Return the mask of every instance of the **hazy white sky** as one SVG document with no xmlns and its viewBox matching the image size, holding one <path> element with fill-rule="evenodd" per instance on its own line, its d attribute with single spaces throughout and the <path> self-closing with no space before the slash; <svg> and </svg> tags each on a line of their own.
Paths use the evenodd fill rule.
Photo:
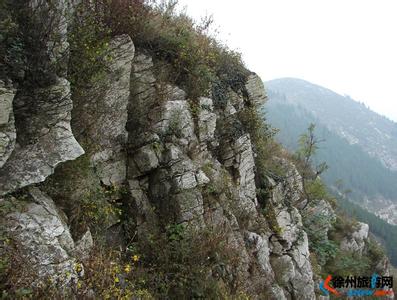
<svg viewBox="0 0 397 300">
<path fill-rule="evenodd" d="M 213 15 L 222 39 L 232 48 L 241 51 L 248 67 L 260 75 L 264 81 L 281 77 L 298 77 L 329 88 L 342 94 L 348 94 L 355 100 L 366 103 L 370 108 L 397 121 L 397 0 L 239 0 L 179 0 L 180 6 L 186 6 L 188 14 L 195 18 L 199 18 L 205 15 Z"/>
</svg>

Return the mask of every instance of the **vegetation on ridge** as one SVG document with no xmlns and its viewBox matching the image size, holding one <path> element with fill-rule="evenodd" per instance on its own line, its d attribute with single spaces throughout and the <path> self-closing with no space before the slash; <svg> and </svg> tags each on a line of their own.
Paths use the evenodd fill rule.
<svg viewBox="0 0 397 300">
<path fill-rule="evenodd" d="M 283 93 L 270 89 L 268 93 L 270 101 L 266 105 L 266 117 L 269 123 L 280 129 L 275 139 L 280 142 L 290 151 L 296 151 L 299 147 L 299 135 L 312 123 L 316 123 L 316 133 L 319 139 L 324 140 L 313 162 L 326 161 L 330 168 L 321 177 L 328 186 L 337 186 L 338 193 L 349 194 L 336 197 L 338 205 L 347 216 L 369 224 L 370 231 L 376 235 L 385 247 L 392 263 L 396 265 L 397 245 L 395 239 L 397 235 L 397 226 L 391 225 L 356 205 L 366 197 L 377 197 L 380 193 L 393 200 L 396 193 L 396 174 L 387 169 L 379 162 L 372 158 L 357 145 L 351 145 L 323 125 L 321 119 L 317 118 L 302 105 L 292 105 L 287 102 Z M 349 203 L 348 199 L 354 201 Z M 346 190 L 347 186 L 351 190 Z"/>
<path fill-rule="evenodd" d="M 177 1 L 154 1 L 146 0 L 114 1 L 97 0 L 90 2 L 82 2 L 77 9 L 77 22 L 74 27 L 75 31 L 71 36 L 72 40 L 71 63 L 72 75 L 82 73 L 81 66 L 86 66 L 91 74 L 93 70 L 98 68 L 97 64 L 109 37 L 123 34 L 127 34 L 131 36 L 138 51 L 144 51 L 153 57 L 158 66 L 165 67 L 164 74 L 168 82 L 176 84 L 185 90 L 190 98 L 195 98 L 214 94 L 219 100 L 225 93 L 224 89 L 231 88 L 236 91 L 242 90 L 248 73 L 241 59 L 240 54 L 219 43 L 216 38 L 209 35 L 209 29 L 212 23 L 212 18 L 206 18 L 199 24 L 185 14 L 176 10 Z M 77 81 L 82 79 L 76 76 Z"/>
</svg>

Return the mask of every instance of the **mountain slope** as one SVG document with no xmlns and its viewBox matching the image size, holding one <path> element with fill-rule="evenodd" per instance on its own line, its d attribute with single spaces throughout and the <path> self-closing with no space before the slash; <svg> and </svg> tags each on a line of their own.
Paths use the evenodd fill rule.
<svg viewBox="0 0 397 300">
<path fill-rule="evenodd" d="M 55 0 L 45 5 L 49 1 L 6 1 L 0 4 L 0 16 L 12 16 L 0 23 L 0 38 L 8 36 L 6 43 L 0 43 L 0 108 L 0 140 L 0 177 L 0 299 L 7 299 L 252 299 L 318 299 L 323 292 L 318 289 L 326 274 L 388 274 L 388 259 L 369 235 L 369 226 L 338 214 L 324 185 L 314 178 L 305 179 L 301 176 L 302 162 L 296 161 L 272 140 L 272 132 L 258 110 L 266 100 L 264 85 L 260 77 L 245 68 L 238 54 L 222 47 L 198 28 L 192 20 L 159 1 L 87 1 Z M 1 54 L 15 54 L 15 45 L 20 45 L 22 60 L 9 56 L 4 59 Z M 312 173 L 306 164 L 303 171 Z M 5 32 L 1 26 L 11 24 Z M 305 189 L 308 183 L 315 189 Z M 344 260 L 333 260 L 343 255 Z"/>
<path fill-rule="evenodd" d="M 363 206 L 381 215 L 383 210 L 388 210 L 397 200 L 397 173 L 395 169 L 397 143 L 396 124 L 381 116 L 371 111 L 362 104 L 354 101 L 348 97 L 344 97 L 329 90 L 302 80 L 288 78 L 274 80 L 266 83 L 269 100 L 265 108 L 267 118 L 272 125 L 280 129 L 278 140 L 291 150 L 296 149 L 299 135 L 304 132 L 310 123 L 316 123 L 316 135 L 324 141 L 318 154 L 318 160 L 327 162 L 331 168 L 324 174 L 324 179 L 331 187 L 338 180 L 342 180 L 345 186 L 352 190 L 350 197 Z M 384 218 L 393 223 L 397 222 L 395 209 L 393 214 L 383 214 Z"/>
<path fill-rule="evenodd" d="M 291 78 L 278 79 L 267 82 L 267 88 L 272 91 L 281 93 L 286 95 L 285 101 L 297 105 L 301 105 L 315 116 L 321 118 L 321 122 L 332 131 L 343 137 L 351 144 L 358 144 L 365 152 L 378 159 L 388 168 L 392 170 L 397 170 L 397 124 L 378 114 L 372 111 L 363 104 L 353 101 L 350 97 L 340 95 L 328 89 L 310 83 L 303 80 Z"/>
</svg>

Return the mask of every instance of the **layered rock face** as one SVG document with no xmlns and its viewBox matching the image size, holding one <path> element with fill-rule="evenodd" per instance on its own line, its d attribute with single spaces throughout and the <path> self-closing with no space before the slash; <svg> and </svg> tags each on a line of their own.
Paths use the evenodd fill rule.
<svg viewBox="0 0 397 300">
<path fill-rule="evenodd" d="M 70 84 L 65 78 L 65 71 L 60 67 L 64 60 L 68 46 L 67 39 L 67 24 L 65 16 L 68 3 L 64 1 L 58 0 L 51 9 L 52 14 L 46 20 L 38 19 L 34 15 L 48 12 L 49 8 L 40 1 L 32 1 L 30 5 L 32 20 L 32 25 L 47 31 L 44 37 L 43 32 L 39 32 L 39 38 L 43 38 L 39 43 L 41 47 L 32 55 L 31 68 L 31 74 L 27 75 L 18 90 L 14 91 L 1 87 L 1 104 L 3 108 L 1 121 L 1 144 L 0 196 L 28 185 L 44 181 L 54 170 L 59 163 L 79 157 L 85 152 L 75 139 L 72 133 L 70 123 L 73 104 L 70 95 Z"/>
<path fill-rule="evenodd" d="M 79 261 L 88 255 L 93 243 L 90 231 L 86 232 L 82 239 L 75 243 L 71 235 L 64 215 L 56 206 L 52 199 L 45 195 L 38 188 L 30 188 L 28 193 L 30 197 L 28 201 L 21 201 L 14 198 L 8 199 L 12 204 L 20 208 L 6 215 L 4 222 L 6 223 L 8 233 L 17 244 L 22 255 L 27 258 L 27 263 L 24 267 L 33 275 L 37 276 L 35 279 L 37 285 L 42 279 L 49 279 L 57 281 L 63 285 L 70 284 L 71 280 L 75 280 L 81 275 L 77 268 L 78 260 L 74 257 L 79 257 Z"/>
<path fill-rule="evenodd" d="M 307 237 L 302 228 L 301 216 L 296 208 L 286 204 L 287 190 L 294 190 L 296 194 L 302 192 L 290 183 L 275 185 L 273 197 L 275 215 L 282 234 L 277 234 L 266 226 L 261 228 L 260 223 L 267 223 L 259 208 L 256 195 L 254 152 L 249 134 L 243 130 L 238 115 L 247 105 L 261 105 L 265 99 L 263 85 L 257 75 L 252 74 L 247 83 L 248 99 L 231 91 L 224 109 L 216 108 L 211 98 L 200 98 L 195 108 L 183 91 L 176 87 L 167 85 L 160 90 L 153 71 L 154 67 L 150 57 L 138 53 L 133 62 L 133 74 L 131 78 L 133 89 L 128 128 L 129 132 L 128 179 L 132 200 L 136 203 L 139 234 L 146 234 L 151 225 L 160 224 L 166 220 L 181 222 L 189 226 L 200 228 L 226 227 L 227 238 L 238 250 L 241 262 L 234 276 L 247 283 L 247 289 L 254 293 L 266 293 L 267 297 L 281 299 L 295 298 L 306 299 L 314 299 L 314 287 L 310 262 Z M 250 275 L 251 269 L 257 269 L 255 275 Z M 193 115 L 194 110 L 200 111 Z"/>
<path fill-rule="evenodd" d="M 88 257 L 94 242 L 90 233 L 98 228 L 80 228 L 80 232 L 71 229 L 73 205 L 94 191 L 106 191 L 104 198 L 95 198 L 95 202 L 109 206 L 124 203 L 124 212 L 134 224 L 137 238 L 155 233 L 168 224 L 181 224 L 194 231 L 206 230 L 223 232 L 227 246 L 235 252 L 237 264 L 233 267 L 226 265 L 222 273 L 231 282 L 239 282 L 241 288 L 259 299 L 316 299 L 307 235 L 302 224 L 302 217 L 297 206 L 302 194 L 302 179 L 293 164 L 280 159 L 280 163 L 287 171 L 283 181 L 267 178 L 271 192 L 265 209 L 258 203 L 254 144 L 241 119 L 241 114 L 247 109 L 259 107 L 266 99 L 262 80 L 252 72 L 248 77 L 244 88 L 245 93 L 228 90 L 225 102 L 220 105 L 215 98 L 205 97 L 190 100 L 180 87 L 163 82 L 157 78 L 155 64 L 144 49 L 135 49 L 132 38 L 126 35 L 114 36 L 109 45 L 105 76 L 95 85 L 87 87 L 80 94 L 88 96 L 82 100 L 71 93 L 65 72 L 60 66 L 67 55 L 67 19 L 55 10 L 56 21 L 42 49 L 50 75 L 44 84 L 32 85 L 31 78 L 27 78 L 25 83 L 16 87 L 5 79 L 0 84 L 0 187 L 1 203 L 14 203 L 1 220 L 1 225 L 16 244 L 21 254 L 38 281 L 53 277 L 64 285 L 74 283 L 84 270 L 75 266 Z M 111 243 L 124 247 L 122 222 L 116 216 L 108 221 L 102 234 L 110 236 Z M 362 225 L 361 229 L 343 244 L 346 249 L 362 252 L 363 239 L 368 235 L 368 227 Z M 81 156 L 90 171 L 77 175 L 81 161 L 71 162 Z M 69 5 L 66 1 L 57 0 L 55 7 L 62 12 Z M 314 213 L 329 213 L 331 224 L 332 212 L 326 207 Z M 51 36 L 61 37 L 55 43 Z"/>
<path fill-rule="evenodd" d="M 21 188 L 42 182 L 52 173 L 58 164 L 81 156 L 84 152 L 71 131 L 71 114 L 73 106 L 69 82 L 66 78 L 64 67 L 68 47 L 66 11 L 69 4 L 65 0 L 54 1 L 51 11 L 43 1 L 30 1 L 27 11 L 33 26 L 42 29 L 37 31 L 42 38 L 38 43 L 37 52 L 33 53 L 28 63 L 31 68 L 31 74 L 27 74 L 16 89 L 7 77 L 0 81 L 0 198 L 2 217 L 1 228 L 18 246 L 18 254 L 25 264 L 24 268 L 29 271 L 36 285 L 40 280 L 51 278 L 55 279 L 63 285 L 69 283 L 78 276 L 75 270 L 75 255 L 87 254 L 92 243 L 90 232 L 86 233 L 82 241 L 75 243 L 72 238 L 64 215 L 56 206 L 53 200 L 36 188 L 30 188 L 21 192 Z M 36 15 L 52 11 L 46 20 L 37 19 Z M 18 199 L 11 195 L 12 192 L 23 193 Z"/>
<path fill-rule="evenodd" d="M 88 150 L 89 161 L 95 170 L 96 180 L 106 186 L 128 184 L 130 201 L 134 204 L 138 235 L 148 234 L 158 226 L 171 222 L 182 223 L 189 227 L 199 229 L 220 227 L 226 232 L 225 238 L 239 253 L 239 266 L 230 276 L 244 283 L 251 293 L 279 299 L 297 298 L 314 299 L 314 293 L 307 238 L 302 228 L 301 218 L 298 211 L 285 203 L 288 185 L 276 185 L 273 196 L 274 208 L 281 234 L 277 234 L 267 226 L 266 218 L 260 213 L 256 193 L 254 152 L 250 136 L 243 128 L 238 116 L 247 105 L 261 105 L 266 98 L 263 85 L 257 75 L 251 74 L 246 86 L 249 97 L 245 98 L 230 90 L 230 101 L 222 108 L 216 108 L 213 98 L 199 98 L 195 104 L 187 98 L 185 92 L 176 86 L 160 84 L 154 75 L 152 59 L 143 53 L 135 54 L 132 40 L 127 36 L 119 36 L 112 40 L 109 51 L 113 58 L 106 81 L 106 88 L 96 102 L 97 110 L 93 112 L 75 106 L 79 125 L 87 129 L 90 140 L 97 147 Z M 75 158 L 84 153 L 70 131 L 70 113 L 73 108 L 66 79 L 57 78 L 55 85 L 37 91 L 43 104 L 38 115 L 26 120 L 30 122 L 29 131 L 21 122 L 21 142 L 7 159 L 7 150 L 1 157 L 6 162 L 2 168 L 2 193 L 7 194 L 27 185 L 45 180 L 57 163 Z M 67 219 L 56 207 L 53 201 L 35 187 L 25 192 L 28 196 L 25 209 L 17 209 L 7 215 L 5 220 L 8 233 L 18 242 L 30 264 L 36 268 L 38 277 L 55 276 L 67 281 L 77 276 L 73 266 L 77 262 L 75 253 L 88 254 L 90 244 L 89 230 L 80 241 L 75 243 L 66 224 Z M 12 110 L 10 106 L 15 91 L 6 90 L 3 99 L 9 116 L 1 119 L 12 127 Z M 28 106 L 24 110 L 22 104 L 29 105 L 22 90 L 16 92 L 16 101 L 21 109 L 15 109 L 15 114 L 30 114 Z M 36 133 L 43 133 L 39 138 L 33 139 Z M 64 111 L 53 111 L 60 106 Z M 22 138 L 28 132 L 30 139 Z"/>
</svg>

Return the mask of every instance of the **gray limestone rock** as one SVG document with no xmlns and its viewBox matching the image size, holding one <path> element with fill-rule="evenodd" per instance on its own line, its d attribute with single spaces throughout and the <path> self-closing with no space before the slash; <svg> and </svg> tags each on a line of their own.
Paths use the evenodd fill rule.
<svg viewBox="0 0 397 300">
<path fill-rule="evenodd" d="M 50 81 L 37 85 L 21 84 L 18 91 L 7 88 L 0 81 L 0 196 L 23 187 L 43 181 L 52 173 L 58 164 L 78 157 L 85 152 L 75 139 L 70 126 L 72 108 L 74 113 L 73 130 L 79 140 L 87 137 L 94 146 L 86 149 L 92 168 L 93 186 L 128 184 L 127 200 L 137 235 L 148 235 L 160 229 L 158 224 L 183 223 L 194 228 L 221 229 L 226 247 L 235 255 L 233 265 L 219 265 L 219 272 L 226 281 L 241 284 L 246 290 L 269 299 L 314 299 L 314 284 L 307 235 L 303 229 L 301 213 L 298 209 L 302 207 L 302 179 L 294 165 L 285 159 L 279 159 L 279 165 L 287 171 L 283 181 L 267 180 L 272 189 L 269 204 L 273 219 L 269 220 L 264 217 L 257 200 L 257 184 L 254 147 L 250 136 L 239 117 L 246 107 L 259 107 L 266 99 L 264 85 L 258 75 L 251 73 L 247 79 L 244 91 L 228 91 L 224 105 L 215 107 L 212 99 L 203 97 L 190 101 L 183 90 L 155 77 L 160 66 L 142 52 L 135 53 L 134 43 L 128 35 L 116 36 L 110 41 L 105 75 L 96 85 L 83 91 L 84 99 L 71 99 L 70 83 L 65 79 L 68 47 L 67 35 L 69 0 L 54 0 L 54 9 L 48 19 L 56 24 L 43 42 L 43 64 L 47 65 Z M 72 238 L 64 217 L 52 200 L 38 189 L 30 187 L 28 192 L 30 199 L 24 201 L 24 209 L 16 209 L 5 217 L 7 231 L 22 249 L 24 257 L 37 273 L 38 280 L 48 277 L 58 278 L 64 284 L 82 274 L 77 274 L 75 264 L 88 258 L 94 242 L 89 229 L 76 243 Z M 360 228 L 341 244 L 343 249 L 363 253 L 365 241 L 368 237 L 368 227 L 361 223 Z M 327 224 L 323 228 L 326 237 L 329 225 L 335 217 L 331 207 L 323 200 L 316 206 L 308 206 L 304 212 L 325 217 Z M 113 224 L 111 234 L 122 237 L 120 224 Z M 45 7 L 44 0 L 30 1 L 31 8 Z"/>
<path fill-rule="evenodd" d="M 74 255 L 78 260 L 83 261 L 89 258 L 91 249 L 93 248 L 94 244 L 93 237 L 92 239 L 91 231 L 88 229 L 84 235 L 75 243 L 74 254 Z"/>
<path fill-rule="evenodd" d="M 193 162 L 188 157 L 183 157 L 184 159 L 177 163 L 171 166 L 170 173 L 173 179 L 173 186 L 176 191 L 185 190 L 195 188 L 198 184 L 196 177 L 197 168 Z"/>
<path fill-rule="evenodd" d="M 202 220 L 202 216 L 204 212 L 203 205 L 203 200 L 202 196 L 200 192 L 195 190 L 187 190 L 189 191 L 184 191 L 173 196 L 173 201 L 174 199 L 176 205 L 178 217 L 178 222 L 188 222 L 194 220 L 197 222 Z"/>
<path fill-rule="evenodd" d="M 210 180 L 202 170 L 198 170 L 196 174 L 195 173 L 197 184 L 200 185 L 205 185 L 209 183 L 210 181 Z"/>
<path fill-rule="evenodd" d="M 160 135 L 173 135 L 178 139 L 178 143 L 183 147 L 186 147 L 197 139 L 194 132 L 194 124 L 189 107 L 189 103 L 185 100 L 171 100 L 166 102 L 160 113 L 158 117 L 159 122 L 156 124 L 155 128 L 156 132 Z M 177 89 L 173 91 L 171 99 L 177 98 L 181 91 Z"/>
<path fill-rule="evenodd" d="M 98 151 L 92 155 L 91 159 L 102 182 L 107 185 L 115 184 L 119 185 L 126 179 L 126 156 L 124 147 L 127 141 L 127 135 L 126 126 L 128 114 L 127 109 L 130 93 L 130 76 L 135 50 L 134 45 L 128 34 L 114 37 L 109 44 L 108 55 L 111 58 L 108 63 L 108 71 L 106 78 L 102 79 L 106 82 L 106 89 L 102 95 L 96 101 L 97 111 L 87 121 L 91 125 L 91 130 L 95 145 Z"/>
<path fill-rule="evenodd" d="M 149 172 L 155 169 L 159 166 L 159 160 L 156 149 L 155 144 L 149 144 L 139 149 L 131 155 L 132 159 L 130 162 L 129 168 L 130 176 L 135 177 L 140 176 Z"/>
<path fill-rule="evenodd" d="M 314 292 L 314 283 L 307 235 L 303 228 L 301 213 L 293 205 L 297 203 L 301 197 L 302 189 L 302 185 L 301 178 L 294 165 L 283 160 L 280 160 L 281 165 L 286 169 L 286 178 L 278 183 L 269 178 L 269 184 L 272 184 L 272 197 L 270 198 L 272 205 L 279 232 L 271 240 L 270 248 L 272 253 L 276 255 L 271 261 L 272 266 L 278 282 L 286 292 L 287 299 L 289 295 L 298 299 L 315 299 Z"/>
<path fill-rule="evenodd" d="M 20 96 L 14 101 L 18 102 L 16 113 L 14 114 L 20 118 L 24 115 L 23 124 L 16 123 L 18 131 L 18 140 L 16 140 L 21 142 L 16 147 L 12 154 L 4 165 L 0 170 L 0 195 L 2 195 L 28 185 L 44 181 L 54 170 L 57 165 L 62 162 L 75 159 L 85 152 L 78 143 L 73 135 L 70 125 L 72 102 L 70 98 L 70 86 L 67 80 L 59 78 L 56 84 L 49 87 L 36 89 L 33 94 Z M 37 109 L 31 111 L 30 101 L 34 101 Z"/>
<path fill-rule="evenodd" d="M 156 80 L 153 73 L 154 66 L 151 57 L 139 52 L 135 54 L 132 64 L 132 70 L 130 88 L 131 92 L 131 96 L 128 107 L 128 122 L 126 127 L 129 134 L 128 142 L 131 148 L 134 149 L 141 147 L 146 143 L 146 139 L 142 139 L 142 135 L 152 136 L 153 132 L 150 129 L 157 120 L 151 120 L 150 115 L 151 111 L 156 107 L 157 97 Z M 140 128 L 144 128 L 144 130 L 140 130 Z"/>
<path fill-rule="evenodd" d="M 286 297 L 284 291 L 281 287 L 276 284 L 273 284 L 267 294 L 268 299 L 286 300 L 288 299 Z"/>
<path fill-rule="evenodd" d="M 294 262 L 295 270 L 295 274 L 291 281 L 293 290 L 294 290 L 293 294 L 299 295 L 299 299 L 315 299 L 314 294 L 314 285 L 312 268 L 311 263 L 309 258 L 310 254 L 309 250 L 308 239 L 306 233 L 302 230 L 301 235 L 292 251 L 291 250 L 290 254 Z"/>
<path fill-rule="evenodd" d="M 365 248 L 365 242 L 368 238 L 369 231 L 369 227 L 367 223 L 358 222 L 357 227 L 357 228 L 352 234 L 350 237 L 345 237 L 342 241 L 340 246 L 341 250 L 346 251 L 351 251 L 356 253 L 360 255 L 362 254 Z"/>
<path fill-rule="evenodd" d="M 230 141 L 221 145 L 221 154 L 223 161 L 224 167 L 232 167 L 235 171 L 235 178 L 239 192 L 241 204 L 243 206 L 249 211 L 253 213 L 256 211 L 257 200 L 256 195 L 255 172 L 254 173 L 255 163 L 249 134 L 246 134 L 233 141 Z"/>
<path fill-rule="evenodd" d="M 286 249 L 290 249 L 298 238 L 301 233 L 302 235 L 302 224 L 300 215 L 296 208 L 292 207 L 290 210 L 284 209 L 276 213 L 276 219 L 281 231 L 280 238 L 284 241 Z"/>
<path fill-rule="evenodd" d="M 14 116 L 12 104 L 16 92 L 11 89 L 5 87 L 4 82 L 0 81 L 0 168 L 2 167 L 9 157 L 14 149 L 16 137 L 16 133 L 14 121 Z"/>
<path fill-rule="evenodd" d="M 15 94 L 13 90 L 6 88 L 3 81 L 0 81 L 0 125 L 4 125 L 8 123 L 9 121 L 10 116 L 12 112 L 12 104 Z"/>
<path fill-rule="evenodd" d="M 29 1 L 26 8 L 31 11 L 31 20 L 35 26 L 25 28 L 27 34 L 32 34 L 39 39 L 38 48 L 34 53 L 34 57 L 27 62 L 35 76 L 35 82 L 21 82 L 13 102 L 15 123 L 17 133 L 17 143 L 13 152 L 0 170 L 0 196 L 28 185 L 44 181 L 53 171 L 58 164 L 78 157 L 85 152 L 74 138 L 70 124 L 73 104 L 70 98 L 70 83 L 65 79 L 66 73 L 65 63 L 68 57 L 67 25 L 66 13 L 70 1 L 62 0 L 51 1 L 51 8 L 48 1 Z M 46 19 L 35 18 L 42 14 L 48 14 Z M 37 67 L 37 61 L 41 63 Z"/>
<path fill-rule="evenodd" d="M 199 110 L 195 120 L 192 116 L 192 108 L 188 101 L 184 92 L 178 88 L 167 84 L 160 87 L 153 74 L 153 64 L 150 58 L 140 53 L 134 59 L 131 83 L 132 93 L 129 109 L 129 117 L 132 121 L 128 124 L 130 153 L 128 158 L 130 191 L 137 210 L 138 234 L 145 234 L 144 230 L 149 230 L 151 223 L 155 224 L 158 217 L 180 223 L 193 224 L 210 228 L 216 227 L 227 228 L 232 231 L 227 236 L 228 244 L 239 251 L 240 265 L 232 276 L 240 276 L 248 283 L 258 283 L 266 281 L 267 291 L 266 295 L 275 299 L 314 299 L 314 281 L 310 263 L 307 236 L 303 230 L 302 219 L 299 212 L 293 205 L 301 200 L 302 188 L 301 177 L 293 165 L 284 160 L 280 160 L 288 175 L 283 183 L 274 183 L 272 202 L 275 210 L 276 221 L 281 229 L 279 236 L 269 231 L 259 233 L 254 229 L 247 231 L 246 226 L 254 228 L 255 221 L 263 221 L 257 210 L 254 151 L 249 137 L 238 118 L 238 114 L 245 106 L 244 98 L 232 92 L 230 98 L 223 109 L 214 109 L 212 100 L 208 98 L 199 98 Z M 261 80 L 257 75 L 252 74 L 247 81 L 248 102 L 255 105 L 261 105 L 266 97 Z M 254 266 L 259 270 L 255 278 L 249 278 L 248 270 Z M 279 285 L 276 280 L 275 275 L 279 275 Z M 210 151 L 216 148 L 216 154 Z M 223 271 L 228 276 L 227 268 Z"/>
<path fill-rule="evenodd" d="M 277 161 L 279 163 L 280 167 L 284 169 L 286 173 L 282 181 L 277 184 L 276 185 L 272 179 L 270 179 L 270 183 L 273 182 L 277 191 L 273 195 L 272 201 L 275 206 L 279 206 L 292 205 L 300 209 L 306 201 L 302 201 L 303 189 L 302 178 L 294 165 L 290 162 L 285 159 L 278 158 Z"/>
<path fill-rule="evenodd" d="M 201 97 L 199 100 L 200 107 L 200 111 L 198 121 L 200 141 L 203 142 L 209 142 L 213 141 L 216 127 L 217 115 L 213 111 L 213 103 L 212 99 L 208 98 Z"/>
<path fill-rule="evenodd" d="M 15 211 L 5 216 L 5 227 L 8 234 L 17 244 L 27 263 L 26 268 L 32 271 L 39 281 L 51 278 L 54 280 L 58 280 L 63 284 L 69 283 L 72 279 L 78 277 L 75 268 L 75 263 L 79 261 L 80 257 L 75 257 L 73 253 L 78 253 L 83 257 L 87 256 L 92 246 L 92 240 L 88 231 L 76 248 L 65 221 L 52 200 L 37 188 L 29 188 L 29 194 L 32 200 L 25 202 L 21 202 L 21 209 Z"/>
<path fill-rule="evenodd" d="M 261 79 L 257 74 L 253 73 L 248 77 L 248 79 L 246 84 L 246 88 L 248 95 L 249 101 L 255 105 L 258 106 L 263 105 L 267 98 L 265 90 L 264 85 Z"/>
<path fill-rule="evenodd" d="M 249 247 L 253 249 L 256 256 L 258 262 L 263 271 L 266 274 L 270 277 L 274 277 L 274 273 L 272 267 L 270 263 L 270 249 L 268 243 L 268 237 L 263 237 L 253 232 L 247 232 L 245 238 L 247 242 Z"/>
</svg>

